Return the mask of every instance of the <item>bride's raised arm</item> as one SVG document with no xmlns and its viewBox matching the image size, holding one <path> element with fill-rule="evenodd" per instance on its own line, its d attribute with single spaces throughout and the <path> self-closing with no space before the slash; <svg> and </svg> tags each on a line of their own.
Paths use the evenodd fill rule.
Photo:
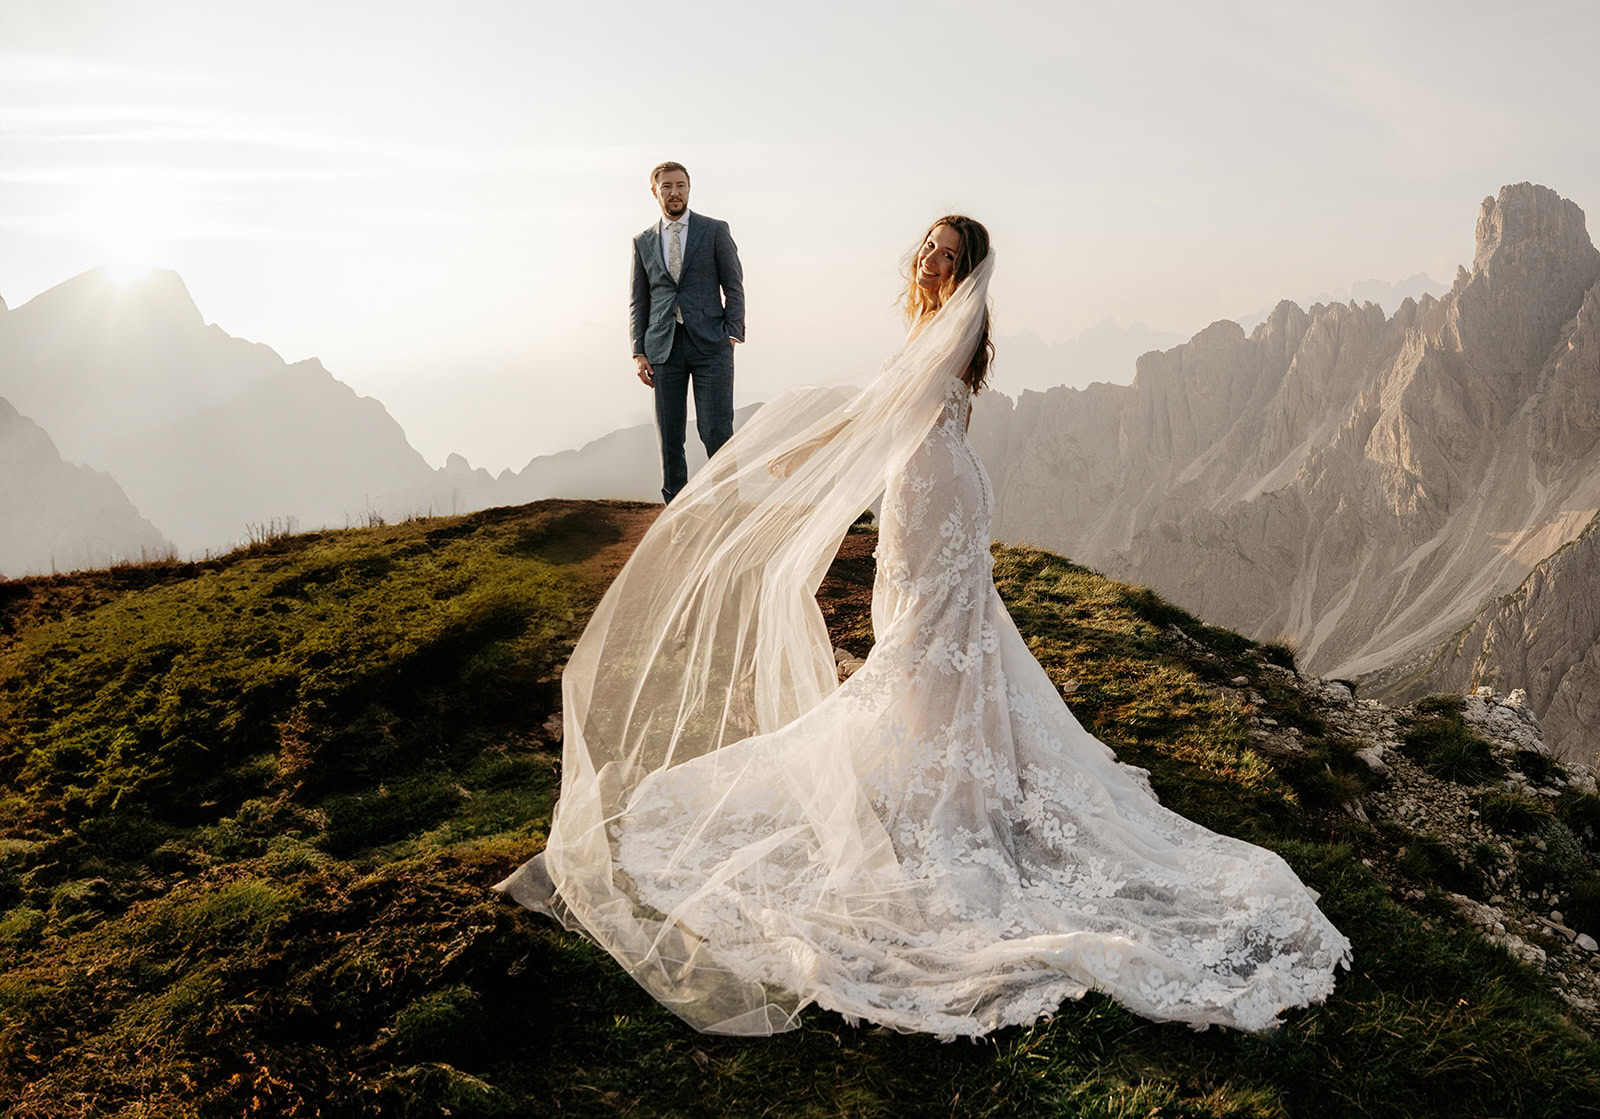
<svg viewBox="0 0 1600 1119">
<path fill-rule="evenodd" d="M 767 470 L 776 477 L 787 477 L 808 459 L 818 449 L 830 442 L 851 422 L 853 416 L 847 416 L 836 424 L 820 434 L 788 451 L 775 456 L 767 462 Z"/>
</svg>

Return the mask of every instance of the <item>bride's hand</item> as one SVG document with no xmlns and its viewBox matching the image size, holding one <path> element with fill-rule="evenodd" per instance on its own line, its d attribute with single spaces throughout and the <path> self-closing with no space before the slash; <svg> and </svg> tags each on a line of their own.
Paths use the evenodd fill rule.
<svg viewBox="0 0 1600 1119">
<path fill-rule="evenodd" d="M 789 476 L 808 459 L 821 442 L 817 440 L 810 440 L 791 450 L 775 456 L 767 462 L 767 471 L 775 477 L 784 478 Z"/>
</svg>

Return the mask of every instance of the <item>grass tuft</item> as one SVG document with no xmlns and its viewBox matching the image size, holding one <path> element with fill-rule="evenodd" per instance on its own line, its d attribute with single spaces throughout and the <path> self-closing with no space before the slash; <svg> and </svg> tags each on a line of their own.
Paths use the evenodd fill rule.
<svg viewBox="0 0 1600 1119">
<path fill-rule="evenodd" d="M 1507 789 L 1498 789 L 1478 796 L 1477 804 L 1483 824 L 1504 835 L 1519 836 L 1529 835 L 1539 830 L 1551 816 L 1544 804 L 1519 792 Z"/>
<path fill-rule="evenodd" d="M 1460 696 L 1430 696 L 1418 701 L 1413 707 L 1413 714 L 1403 722 L 1401 750 L 1436 777 L 1464 784 L 1479 784 L 1504 776 L 1504 768 L 1494 759 L 1489 742 L 1469 729 L 1460 713 L 1463 704 Z"/>
</svg>

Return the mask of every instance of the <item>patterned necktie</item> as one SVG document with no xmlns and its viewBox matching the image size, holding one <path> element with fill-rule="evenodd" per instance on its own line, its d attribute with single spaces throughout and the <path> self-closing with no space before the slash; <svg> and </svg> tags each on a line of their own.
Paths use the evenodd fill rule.
<svg viewBox="0 0 1600 1119">
<path fill-rule="evenodd" d="M 675 283 L 679 280 L 682 268 L 682 247 L 681 234 L 684 224 L 680 221 L 672 221 L 668 226 L 670 238 L 668 252 L 668 269 Z"/>
</svg>

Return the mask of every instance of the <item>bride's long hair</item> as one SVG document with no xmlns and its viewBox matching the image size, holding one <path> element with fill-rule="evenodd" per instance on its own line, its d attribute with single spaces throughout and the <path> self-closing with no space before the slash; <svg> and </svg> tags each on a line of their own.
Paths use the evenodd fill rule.
<svg viewBox="0 0 1600 1119">
<path fill-rule="evenodd" d="M 916 322 L 937 310 L 950 296 L 958 285 L 988 256 L 990 249 L 989 234 L 981 222 L 964 215 L 945 215 L 932 223 L 907 259 L 907 287 L 903 310 L 908 325 Z M 918 284 L 916 277 L 918 252 L 940 225 L 948 226 L 961 238 L 954 271 L 934 297 Z M 979 393 L 986 381 L 995 350 L 991 336 L 989 311 L 986 306 L 977 348 L 963 378 L 973 394 Z"/>
</svg>

